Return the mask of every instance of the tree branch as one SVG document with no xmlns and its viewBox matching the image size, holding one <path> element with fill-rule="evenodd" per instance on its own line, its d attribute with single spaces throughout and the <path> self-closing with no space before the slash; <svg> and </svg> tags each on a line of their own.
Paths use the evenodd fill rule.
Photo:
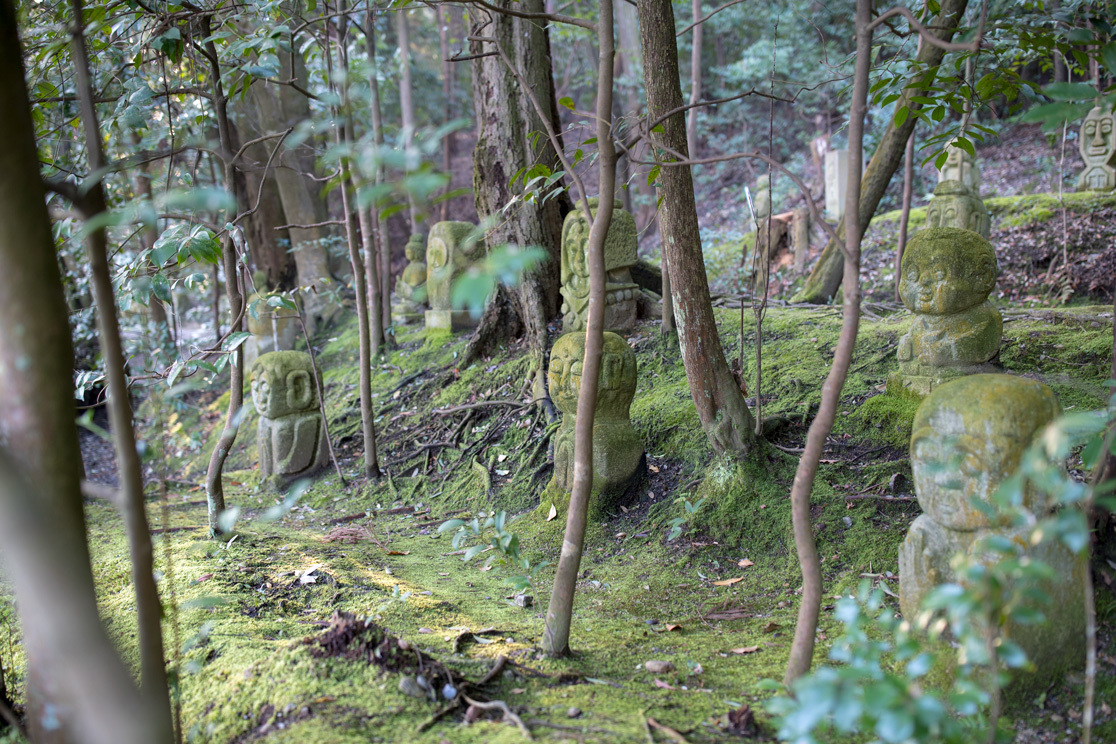
<svg viewBox="0 0 1116 744">
<path fill-rule="evenodd" d="M 730 7 L 746 1 L 747 0 L 729 0 L 731 1 L 719 7 L 712 11 L 707 15 L 695 21 L 676 33 L 676 38 L 680 37 L 697 26 L 705 22 L 713 16 Z"/>
</svg>

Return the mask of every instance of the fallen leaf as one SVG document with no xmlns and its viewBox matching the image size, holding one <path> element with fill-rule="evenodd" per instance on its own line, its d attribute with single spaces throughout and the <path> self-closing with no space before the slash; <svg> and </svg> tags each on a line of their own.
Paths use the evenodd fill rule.
<svg viewBox="0 0 1116 744">
<path fill-rule="evenodd" d="M 626 506 L 620 505 L 620 510 L 621 508 L 622 512 L 626 514 L 629 510 L 625 507 Z"/>
<path fill-rule="evenodd" d="M 718 586 L 729 586 L 737 583 L 743 580 L 744 577 L 735 577 L 733 578 L 727 579 L 713 582 L 713 585 Z"/>
<path fill-rule="evenodd" d="M 195 583 L 200 583 L 208 580 L 214 577 L 214 573 L 208 573 L 202 575 L 196 579 Z"/>
<path fill-rule="evenodd" d="M 526 688 L 514 688 L 509 692 L 512 694 L 522 694 L 526 692 Z"/>
<path fill-rule="evenodd" d="M 333 696 L 326 695 L 317 698 L 312 702 L 320 704 L 323 703 L 332 702 L 337 699 Z"/>
<path fill-rule="evenodd" d="M 660 468 L 652 464 L 651 463 L 648 467 L 652 472 L 656 473 L 660 472 Z"/>
<path fill-rule="evenodd" d="M 505 454 L 501 454 L 497 456 L 497 461 L 502 463 L 503 462 L 507 459 L 507 455 Z"/>
<path fill-rule="evenodd" d="M 779 623 L 772 621 L 764 625 L 763 632 L 768 633 L 773 632 L 781 627 Z"/>
<path fill-rule="evenodd" d="M 488 571 L 492 570 L 492 564 L 481 566 L 479 570 L 484 571 Z"/>
<path fill-rule="evenodd" d="M 671 690 L 675 690 L 676 688 L 669 684 L 655 677 L 652 682 L 653 686 L 662 689 Z"/>
<path fill-rule="evenodd" d="M 417 631 L 417 633 L 422 634 L 432 634 L 436 631 L 425 627 L 420 627 Z"/>
<path fill-rule="evenodd" d="M 551 521 L 555 519 L 557 515 L 557 510 L 553 503 L 550 506 L 550 507 L 546 521 Z"/>
<path fill-rule="evenodd" d="M 760 647 L 757 645 L 754 646 L 742 647 L 741 648 L 731 649 L 731 653 L 738 654 L 749 654 L 754 653 L 758 651 Z"/>
<path fill-rule="evenodd" d="M 668 632 L 675 631 L 682 631 L 682 625 L 668 623 L 664 625 L 664 630 Z"/>
<path fill-rule="evenodd" d="M 387 550 L 386 553 L 388 555 L 393 555 L 402 556 L 409 555 L 410 551 Z"/>
<path fill-rule="evenodd" d="M 751 560 L 745 558 L 739 561 L 737 565 L 742 568 L 746 568 L 755 565 Z"/>
</svg>

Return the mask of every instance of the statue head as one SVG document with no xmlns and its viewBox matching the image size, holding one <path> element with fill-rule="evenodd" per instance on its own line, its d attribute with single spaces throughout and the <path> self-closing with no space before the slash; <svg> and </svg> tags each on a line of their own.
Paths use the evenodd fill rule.
<svg viewBox="0 0 1116 744">
<path fill-rule="evenodd" d="M 917 314 L 944 315 L 957 313 L 980 304 L 985 301 L 994 287 L 998 271 L 995 253 L 990 243 L 980 235 L 969 230 L 931 226 L 918 232 L 907 245 L 901 265 L 900 295 L 909 311 Z"/>
<path fill-rule="evenodd" d="M 420 234 L 412 234 L 409 239 L 405 247 L 405 254 L 410 262 L 420 263 L 424 261 L 426 251 L 424 245 L 424 236 Z"/>
<path fill-rule="evenodd" d="M 934 195 L 927 209 L 926 227 L 954 227 L 973 231 L 987 237 L 990 232 L 990 219 L 982 200 L 957 180 L 942 181 L 935 189 Z"/>
<path fill-rule="evenodd" d="M 756 180 L 756 191 L 758 192 L 768 190 L 770 189 L 770 177 L 766 174 L 761 174 Z"/>
<path fill-rule="evenodd" d="M 590 226 L 579 203 L 564 219 L 562 238 L 562 259 L 561 274 L 563 284 L 584 284 L 584 294 L 588 293 L 588 265 L 587 248 Z M 610 273 L 625 270 L 638 261 L 638 247 L 637 232 L 634 217 L 621 208 L 621 200 L 615 200 L 612 216 L 604 247 L 605 269 Z M 599 198 L 589 198 L 590 211 L 596 216 L 599 203 Z"/>
<path fill-rule="evenodd" d="M 1087 166 L 1111 165 L 1116 157 L 1116 117 L 1105 108 L 1094 107 L 1087 115 L 1081 127 L 1079 139 L 1079 151 Z"/>
<path fill-rule="evenodd" d="M 637 380 L 637 369 L 635 355 L 625 340 L 617 334 L 605 331 L 603 335 L 604 343 L 595 412 L 595 416 L 601 419 L 618 418 L 627 419 L 630 405 L 635 393 Z M 548 372 L 548 383 L 551 396 L 558 408 L 566 415 L 575 416 L 580 390 L 586 333 L 574 332 L 562 335 L 552 347 Z"/>
<path fill-rule="evenodd" d="M 444 221 L 433 224 L 426 245 L 426 286 L 431 309 L 449 310 L 451 306 L 450 302 L 452 282 L 456 275 L 466 268 L 477 258 L 483 255 L 485 247 L 483 240 L 472 240 L 476 226 L 468 222 Z"/>
<path fill-rule="evenodd" d="M 974 156 L 967 151 L 952 143 L 946 147 L 947 158 L 939 172 L 938 177 L 939 183 L 950 181 L 959 182 L 964 189 L 974 197 L 979 197 L 980 187 L 980 171 Z"/>
<path fill-rule="evenodd" d="M 1018 468 L 1022 455 L 1037 433 L 1062 412 L 1052 389 L 1037 380 L 1002 374 L 981 374 L 963 377 L 936 388 L 920 405 L 913 422 L 910 454 L 916 492 L 922 509 L 936 522 L 951 529 L 968 531 L 991 525 L 988 516 L 974 506 L 974 500 L 988 502 L 1001 483 Z M 1036 496 L 1031 494 L 1024 497 L 1024 506 L 1038 512 L 1045 509 Z"/>
<path fill-rule="evenodd" d="M 263 354 L 257 359 L 250 371 L 252 400 L 259 414 L 271 419 L 311 410 L 318 410 L 318 398 L 313 372 L 313 364 L 309 354 L 297 351 L 279 351 Z"/>
</svg>

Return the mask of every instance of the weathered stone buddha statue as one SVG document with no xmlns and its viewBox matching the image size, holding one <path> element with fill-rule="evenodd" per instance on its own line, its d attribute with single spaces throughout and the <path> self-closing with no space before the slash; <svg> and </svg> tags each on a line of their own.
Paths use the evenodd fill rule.
<svg viewBox="0 0 1116 744">
<path fill-rule="evenodd" d="M 1042 588 L 1054 601 L 1041 608 L 1050 622 L 1044 626 L 1007 624 L 1005 636 L 1019 644 L 1043 672 L 1054 672 L 1083 658 L 1084 628 L 1083 585 L 1086 567 L 1084 556 L 1076 557 L 1057 541 L 1032 548 L 1029 538 L 1030 527 L 1014 527 L 998 523 L 992 513 L 976 506 L 990 501 L 997 489 L 1018 468 L 1022 455 L 1036 435 L 1062 412 L 1052 389 L 1039 381 L 1001 374 L 972 375 L 944 384 L 925 399 L 914 418 L 910 452 L 916 494 L 924 513 L 914 521 L 899 552 L 900 606 L 906 620 L 915 621 L 924 598 L 937 584 L 960 582 L 953 560 L 960 554 L 984 562 L 996 557 L 980 555 L 982 537 L 1001 536 L 1020 546 L 1027 557 L 1047 563 L 1054 571 L 1054 578 Z M 1040 519 L 1051 511 L 1046 497 L 1032 490 L 1024 493 L 1022 505 Z"/>
<path fill-rule="evenodd" d="M 430 309 L 425 312 L 425 324 L 427 329 L 438 329 L 453 330 L 471 327 L 475 324 L 468 311 L 453 309 L 451 301 L 452 284 L 455 278 L 484 255 L 485 247 L 483 240 L 473 241 L 469 239 L 476 226 L 466 222 L 445 221 L 433 224 L 426 245 L 426 291 Z"/>
<path fill-rule="evenodd" d="M 995 364 L 1002 339 L 1002 316 L 987 299 L 995 284 L 998 271 L 995 253 L 990 243 L 976 232 L 955 228 L 927 228 L 915 234 L 906 248 L 901 265 L 900 295 L 905 305 L 914 315 L 910 330 L 899 339 L 898 354 L 899 366 L 898 383 L 924 396 L 947 379 L 971 373 L 999 371 Z"/>
<path fill-rule="evenodd" d="M 947 180 L 939 183 L 927 208 L 926 227 L 947 227 L 965 229 L 978 233 L 986 239 L 990 236 L 990 217 L 982 200 L 956 180 Z"/>
<path fill-rule="evenodd" d="M 251 396 L 259 416 L 257 441 L 261 475 L 265 479 L 274 476 L 279 485 L 283 486 L 298 478 L 312 475 L 328 465 L 328 451 L 310 354 L 296 351 L 280 351 L 261 355 L 251 369 Z"/>
<path fill-rule="evenodd" d="M 939 183 L 950 181 L 958 182 L 968 193 L 979 198 L 981 183 L 981 172 L 975 157 L 953 143 L 946 147 L 947 154 L 947 160 L 939 172 L 938 179 Z"/>
<path fill-rule="evenodd" d="M 635 221 L 632 215 L 621 208 L 618 199 L 605 241 L 604 254 L 606 274 L 606 306 L 604 318 L 604 329 L 614 331 L 627 330 L 634 326 L 637 319 L 637 302 L 640 290 L 631 277 L 631 267 L 637 263 L 637 234 Z M 587 249 L 590 226 L 579 206 L 566 216 L 563 227 L 561 263 L 563 332 L 585 331 L 588 316 L 589 277 Z M 589 201 L 594 216 L 600 200 L 592 197 Z"/>
<path fill-rule="evenodd" d="M 594 492 L 612 491 L 626 485 L 639 468 L 643 457 L 643 444 L 630 421 L 629 410 L 637 386 L 637 367 L 635 355 L 624 339 L 617 334 L 605 332 L 593 430 L 593 446 Z M 554 452 L 555 484 L 569 493 L 573 488 L 575 427 L 584 355 L 585 333 L 575 332 L 562 335 L 552 347 L 548 372 L 550 395 L 563 414 L 561 425 L 556 435 Z"/>
<path fill-rule="evenodd" d="M 413 234 L 407 242 L 405 252 L 409 262 L 396 282 L 395 289 L 396 299 L 392 306 L 392 317 L 394 324 L 405 325 L 423 320 L 423 310 L 426 304 L 426 294 L 427 268 L 425 262 L 426 252 L 423 235 Z"/>
<path fill-rule="evenodd" d="M 1079 177 L 1078 190 L 1102 190 L 1106 191 L 1116 189 L 1116 115 L 1102 107 L 1095 107 L 1087 115 L 1082 125 L 1078 141 L 1080 154 L 1085 163 L 1085 167 Z"/>
</svg>

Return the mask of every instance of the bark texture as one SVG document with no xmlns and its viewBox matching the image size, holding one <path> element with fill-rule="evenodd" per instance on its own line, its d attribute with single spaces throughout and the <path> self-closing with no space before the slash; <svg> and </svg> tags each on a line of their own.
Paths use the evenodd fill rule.
<svg viewBox="0 0 1116 744">
<path fill-rule="evenodd" d="M 909 99 L 920 92 L 907 88 L 896 103 L 896 109 L 906 105 L 912 113 L 901 126 L 896 127 L 893 119 L 889 122 L 877 148 L 863 175 L 858 217 L 860 224 L 866 228 L 873 216 L 894 174 L 902 161 L 907 141 L 913 131 L 917 119 L 913 114 L 921 105 Z M 842 282 L 844 263 L 841 248 L 837 241 L 830 238 L 801 291 L 791 301 L 824 304 L 834 297 Z M 928 25 L 936 37 L 945 41 L 951 41 L 969 0 L 942 0 L 940 14 Z M 927 68 L 918 78 L 932 80 L 945 54 L 944 50 L 925 42 L 916 55 L 916 61 Z M 844 236 L 845 219 L 838 225 L 838 234 Z"/>
<path fill-rule="evenodd" d="M 540 162 L 555 171 L 562 166 L 533 104 L 499 55 L 479 58 L 473 61 L 473 81 L 478 137 L 474 153 L 474 199 L 480 220 L 496 215 L 519 193 L 508 184 L 514 174 L 521 169 Z M 561 226 L 569 205 L 568 198 L 553 198 L 541 206 L 523 202 L 499 219 L 485 236 L 489 250 L 505 244 L 543 247 L 549 258 L 524 277 L 520 287 L 506 291 L 523 325 L 531 349 L 537 356 L 539 373 L 545 370 L 548 346 L 546 323 L 558 313 L 560 301 Z M 549 39 L 546 25 L 493 12 L 479 11 L 471 33 L 493 37 L 523 75 L 543 108 L 549 110 L 551 123 L 557 124 L 558 118 L 552 78 Z M 466 352 L 466 364 L 484 352 L 493 338 L 509 338 L 507 329 L 493 326 L 486 318 Z M 527 12 L 543 12 L 544 0 L 500 1 L 494 4 Z M 473 41 L 470 52 L 477 55 L 492 50 L 491 45 Z"/>
<path fill-rule="evenodd" d="M 726 361 L 713 312 L 702 251 L 691 172 L 689 167 L 664 165 L 660 175 L 660 187 L 663 198 L 659 208 L 661 243 L 669 273 L 674 316 L 677 325 L 681 352 L 696 409 L 706 435 L 717 452 L 740 456 L 749 452 L 755 443 L 754 420 Z M 652 120 L 683 105 L 678 69 L 674 12 L 669 0 L 638 0 L 648 113 Z M 654 135 L 654 142 L 683 154 L 688 154 L 684 114 L 678 113 L 663 121 L 663 132 Z"/>
</svg>

